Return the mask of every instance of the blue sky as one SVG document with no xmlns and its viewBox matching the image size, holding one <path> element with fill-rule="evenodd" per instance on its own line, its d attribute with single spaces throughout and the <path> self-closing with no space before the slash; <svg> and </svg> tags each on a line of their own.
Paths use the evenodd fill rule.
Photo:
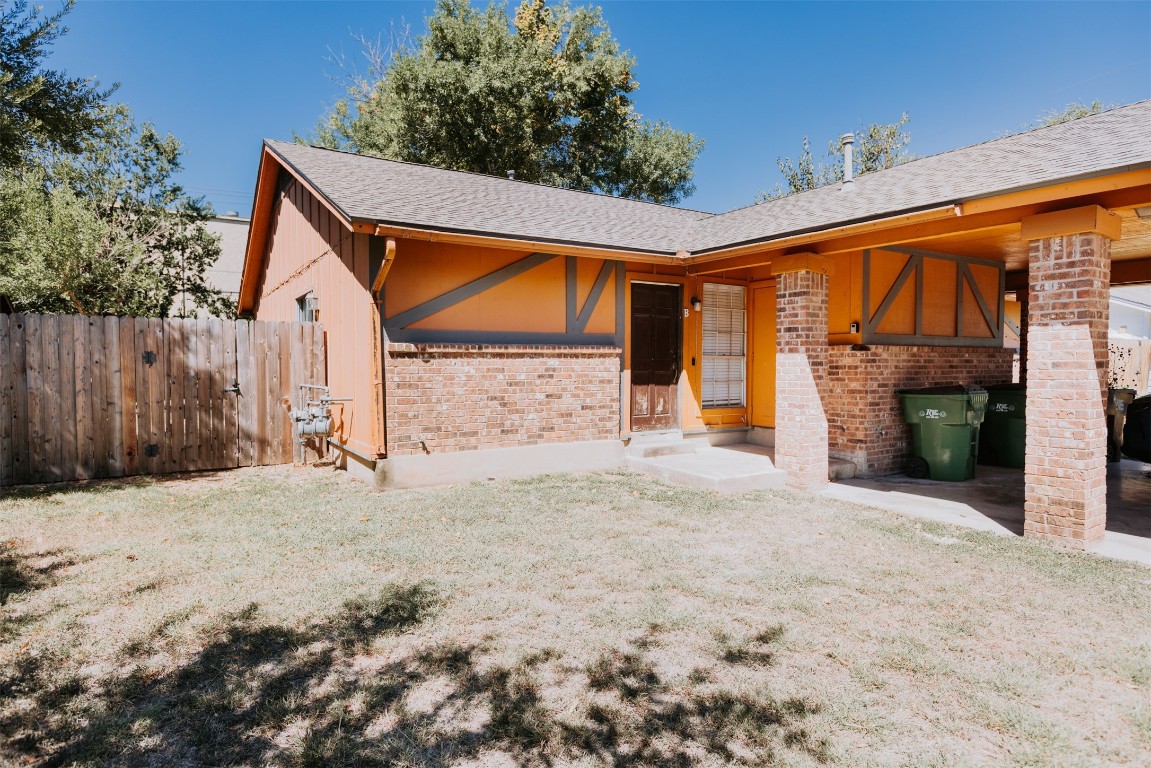
<svg viewBox="0 0 1151 768">
<path fill-rule="evenodd" d="M 1026 127 L 1038 115 L 1076 101 L 1118 105 L 1151 98 L 1151 0 L 1128 2 L 693 2 L 609 0 L 600 4 L 616 39 L 638 59 L 636 105 L 646 118 L 664 119 L 707 140 L 696 166 L 697 191 L 683 206 L 717 212 L 743 206 L 781 180 L 775 162 L 778 155 L 797 156 L 804 134 L 821 151 L 828 139 L 871 122 L 892 122 L 905 110 L 911 115 L 912 151 L 924 156 L 983 141 Z M 205 195 L 218 211 L 249 213 L 261 138 L 291 139 L 293 131 L 306 134 L 342 91 L 332 54 L 342 52 L 354 59 L 360 47 L 352 35 L 387 38 L 391 25 L 405 20 L 418 34 L 433 2 L 144 2 L 128 0 L 82 0 L 66 21 L 71 31 L 57 43 L 47 62 L 72 74 L 121 84 L 117 98 L 185 144 L 183 183 L 192 193 Z"/>
</svg>

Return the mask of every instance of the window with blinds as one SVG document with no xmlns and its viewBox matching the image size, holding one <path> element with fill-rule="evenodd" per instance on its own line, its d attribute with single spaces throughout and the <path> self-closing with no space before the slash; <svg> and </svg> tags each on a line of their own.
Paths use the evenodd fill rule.
<svg viewBox="0 0 1151 768">
<path fill-rule="evenodd" d="M 746 334 L 745 287 L 736 285 L 703 283 L 702 404 L 704 408 L 741 407 L 745 404 L 746 360 Z"/>
</svg>

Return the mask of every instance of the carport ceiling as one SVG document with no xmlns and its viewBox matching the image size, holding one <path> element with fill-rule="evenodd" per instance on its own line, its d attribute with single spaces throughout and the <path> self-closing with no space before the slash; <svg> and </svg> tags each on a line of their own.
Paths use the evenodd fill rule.
<svg viewBox="0 0 1151 768">
<path fill-rule="evenodd" d="M 1028 260 L 1028 243 L 1020 235 L 1021 224 L 1015 223 L 992 228 L 943 236 L 916 243 L 916 247 L 959 255 L 994 259 L 1005 262 L 1008 272 L 1026 272 Z M 1132 208 L 1114 210 L 1122 219 L 1122 238 L 1112 243 L 1112 262 L 1151 261 L 1151 220 L 1141 219 Z"/>
</svg>

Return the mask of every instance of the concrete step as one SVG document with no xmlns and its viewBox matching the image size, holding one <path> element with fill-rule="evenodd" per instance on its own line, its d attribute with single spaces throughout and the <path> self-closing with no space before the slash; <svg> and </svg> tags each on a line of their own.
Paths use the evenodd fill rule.
<svg viewBox="0 0 1151 768">
<path fill-rule="evenodd" d="M 628 448 L 628 455 L 638 458 L 656 458 L 661 456 L 693 454 L 702 448 L 707 448 L 706 444 L 701 445 L 698 441 L 678 440 L 664 442 L 632 444 Z"/>
<path fill-rule="evenodd" d="M 786 472 L 778 469 L 764 453 L 741 450 L 730 450 L 720 447 L 708 447 L 689 453 L 674 453 L 651 457 L 629 456 L 627 461 L 630 468 L 678 485 L 715 491 L 721 493 L 738 493 L 755 490 L 785 487 Z"/>
<path fill-rule="evenodd" d="M 850 461 L 839 459 L 829 458 L 829 481 L 834 482 L 855 478 L 856 474 L 856 465 Z"/>
</svg>

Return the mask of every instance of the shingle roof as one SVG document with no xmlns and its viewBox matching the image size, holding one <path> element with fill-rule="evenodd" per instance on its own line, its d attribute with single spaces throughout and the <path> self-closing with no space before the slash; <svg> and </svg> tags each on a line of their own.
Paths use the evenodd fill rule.
<svg viewBox="0 0 1151 768">
<path fill-rule="evenodd" d="M 1144 101 L 1091 116 L 1006 137 L 916 160 L 890 169 L 857 177 L 847 190 L 839 183 L 709 218 L 691 231 L 683 247 L 694 253 L 811 230 L 989 196 L 1023 188 L 1044 186 L 1054 182 L 1151 165 L 1151 101 Z"/>
<path fill-rule="evenodd" d="M 352 220 L 442 231 L 461 232 L 656 253 L 675 253 L 689 225 L 710 214 L 466 172 L 461 172 L 269 140 L 266 144 Z"/>
<path fill-rule="evenodd" d="M 717 215 L 464 172 L 454 171 L 269 140 L 265 144 L 351 219 L 407 227 L 671 255 L 682 250 L 698 253 L 968 200 L 1094 175 L 1151 166 L 1151 99 L 1058 125 L 1041 128 L 921 159 L 857 178 L 849 190 L 838 184 Z"/>
</svg>

